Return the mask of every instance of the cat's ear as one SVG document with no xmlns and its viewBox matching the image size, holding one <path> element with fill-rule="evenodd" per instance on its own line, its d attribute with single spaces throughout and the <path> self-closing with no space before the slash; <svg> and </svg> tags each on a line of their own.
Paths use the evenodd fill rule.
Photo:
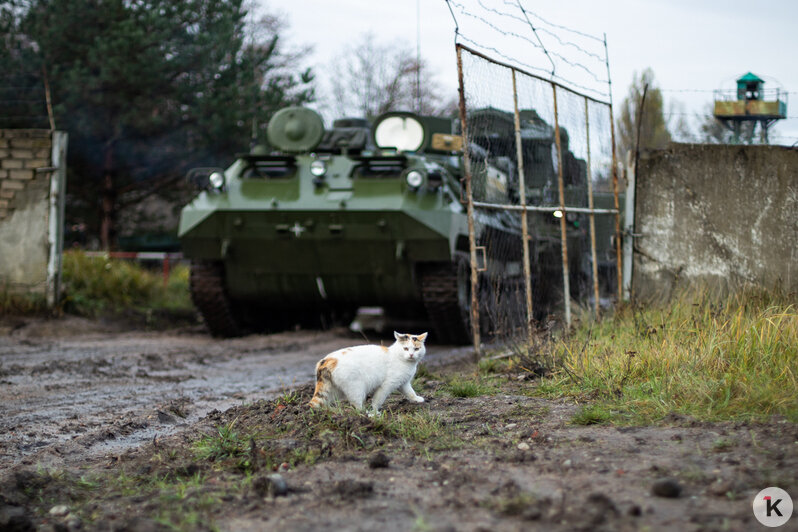
<svg viewBox="0 0 798 532">
<path fill-rule="evenodd" d="M 417 336 L 417 339 L 422 342 L 424 342 L 426 339 L 428 334 L 429 333 L 425 332 Z"/>
<path fill-rule="evenodd" d="M 395 331 L 394 332 L 394 336 L 397 341 L 399 340 L 402 335 L 399 333 Z"/>
</svg>

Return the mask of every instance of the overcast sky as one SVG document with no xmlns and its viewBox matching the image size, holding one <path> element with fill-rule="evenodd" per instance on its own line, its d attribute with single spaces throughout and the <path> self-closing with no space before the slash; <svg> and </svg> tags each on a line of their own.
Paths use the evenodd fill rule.
<svg viewBox="0 0 798 532">
<path fill-rule="evenodd" d="M 796 57 L 798 50 L 798 0 L 763 0 L 756 2 L 737 0 L 546 0 L 521 0 L 537 28 L 547 28 L 535 15 L 549 22 L 600 37 L 607 36 L 613 99 L 617 110 L 627 93 L 635 74 L 650 66 L 665 98 L 666 108 L 672 101 L 683 105 L 678 111 L 694 121 L 694 115 L 706 113 L 715 89 L 733 89 L 735 79 L 750 71 L 766 81 L 765 88 L 778 88 L 788 91 L 787 115 L 792 118 L 778 122 L 771 130 L 771 141 L 789 145 L 798 142 L 798 71 Z M 309 60 L 322 84 L 326 81 L 327 65 L 351 43 L 367 32 L 373 33 L 381 43 L 404 41 L 414 51 L 418 38 L 422 58 L 430 64 L 442 89 L 456 93 L 457 86 L 454 21 L 445 0 L 261 0 L 267 11 L 281 14 L 288 26 L 285 36 L 290 45 L 313 45 L 313 52 Z M 451 0 L 466 6 L 506 8 L 510 0 Z M 529 63 L 548 70 L 549 64 L 529 45 Z M 558 51 L 558 45 L 550 34 L 538 33 L 544 45 Z M 485 33 L 467 36 L 487 43 L 494 37 Z M 469 22 L 460 14 L 458 22 L 464 32 Z M 560 30 L 560 36 L 574 35 Z"/>
</svg>

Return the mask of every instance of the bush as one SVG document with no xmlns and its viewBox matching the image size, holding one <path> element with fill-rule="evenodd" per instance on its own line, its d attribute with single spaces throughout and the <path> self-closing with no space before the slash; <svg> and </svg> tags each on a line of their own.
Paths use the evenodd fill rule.
<svg viewBox="0 0 798 532">
<path fill-rule="evenodd" d="M 161 270 L 150 270 L 133 261 L 110 259 L 106 257 L 90 257 L 80 251 L 68 251 L 64 253 L 63 266 L 64 309 L 70 312 L 91 317 L 130 310 L 141 311 L 164 310 L 187 310 L 192 308 L 188 287 L 188 268 L 184 265 L 178 265 L 172 269 L 165 287 Z"/>
</svg>

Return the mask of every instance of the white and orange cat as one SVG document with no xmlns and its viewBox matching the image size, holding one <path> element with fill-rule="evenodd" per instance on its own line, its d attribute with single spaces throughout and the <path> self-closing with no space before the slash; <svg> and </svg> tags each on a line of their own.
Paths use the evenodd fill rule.
<svg viewBox="0 0 798 532">
<path fill-rule="evenodd" d="M 324 405 L 342 396 L 358 409 L 362 409 L 366 398 L 372 394 L 372 413 L 377 414 L 388 396 L 398 388 L 408 400 L 418 403 L 424 402 L 424 398 L 416 394 L 411 385 L 419 363 L 423 358 L 426 352 L 424 343 L 427 336 L 426 332 L 420 335 L 402 334 L 394 332 L 396 342 L 389 347 L 373 345 L 363 345 L 340 349 L 325 356 L 316 366 L 316 384 L 314 396 L 308 404 L 314 408 Z"/>
</svg>

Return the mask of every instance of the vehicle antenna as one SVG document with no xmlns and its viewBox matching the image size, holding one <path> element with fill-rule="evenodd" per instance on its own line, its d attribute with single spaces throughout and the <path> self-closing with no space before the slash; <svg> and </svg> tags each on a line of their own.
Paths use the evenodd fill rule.
<svg viewBox="0 0 798 532">
<path fill-rule="evenodd" d="M 419 115 L 421 112 L 421 101 L 420 80 L 421 68 L 420 45 L 420 0 L 416 0 L 417 14 L 417 43 L 416 76 L 416 111 Z"/>
</svg>

